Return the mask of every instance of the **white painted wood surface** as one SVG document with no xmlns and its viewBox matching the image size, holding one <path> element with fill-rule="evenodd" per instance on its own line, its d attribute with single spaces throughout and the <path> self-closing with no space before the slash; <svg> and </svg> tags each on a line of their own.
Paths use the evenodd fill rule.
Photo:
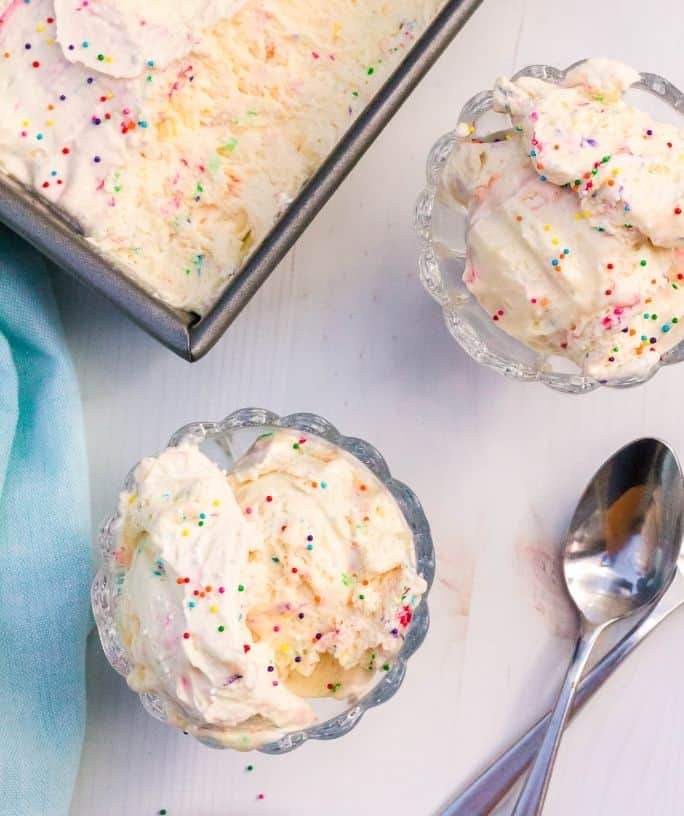
<svg viewBox="0 0 684 816">
<path fill-rule="evenodd" d="M 565 65 L 583 56 L 606 54 L 683 83 L 681 4 L 677 1 L 485 0 L 484 5 L 208 359 L 190 367 L 156 344 L 98 297 L 59 276 L 60 297 L 83 391 L 90 458 L 94 524 L 112 508 L 125 473 L 142 455 L 159 450 L 176 427 L 195 419 L 218 418 L 239 407 L 256 404 L 281 412 L 309 410 L 323 414 L 345 431 L 377 443 L 397 475 L 418 491 L 431 522 L 438 556 L 438 577 L 431 596 L 432 628 L 425 645 L 413 659 L 403 688 L 390 703 L 369 713 L 354 732 L 339 742 L 310 744 L 282 758 L 212 751 L 150 719 L 105 661 L 95 637 L 91 638 L 88 663 L 89 725 L 71 816 L 152 816 L 165 807 L 171 816 L 431 814 L 544 710 L 559 685 L 575 627 L 554 581 L 553 566 L 560 536 L 583 483 L 607 454 L 630 438 L 647 433 L 666 437 L 684 457 L 684 429 L 680 416 L 684 367 L 671 367 L 640 389 L 569 398 L 536 385 L 513 383 L 472 363 L 448 336 L 437 307 L 418 284 L 411 209 L 423 182 L 423 161 L 434 140 L 452 126 L 463 101 L 498 75 L 537 61 Z M 547 805 L 548 816 L 664 816 L 684 813 L 684 713 L 680 700 L 684 677 L 684 615 L 678 615 L 650 638 L 571 728 L 562 747 Z"/>
</svg>

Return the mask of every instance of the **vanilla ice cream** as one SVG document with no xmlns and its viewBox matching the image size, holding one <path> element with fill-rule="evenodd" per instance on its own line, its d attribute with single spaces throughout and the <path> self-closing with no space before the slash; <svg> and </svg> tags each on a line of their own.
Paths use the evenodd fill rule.
<svg viewBox="0 0 684 816">
<path fill-rule="evenodd" d="M 513 128 L 483 139 L 464 126 L 445 171 L 446 192 L 468 207 L 466 285 L 499 326 L 529 347 L 543 353 L 568 357 L 584 372 L 602 381 L 643 376 L 657 365 L 662 355 L 682 339 L 684 260 L 684 129 L 660 122 L 622 100 L 623 92 L 640 77 L 629 67 L 604 59 L 591 59 L 570 70 L 560 85 L 533 78 L 499 79 L 494 86 L 494 109 L 511 117 Z"/>
<path fill-rule="evenodd" d="M 0 168 L 34 189 L 68 215 L 102 254 L 170 306 L 203 314 L 328 154 L 441 6 L 444 0 L 327 0 L 320 8 L 301 0 L 183 0 L 172 7 L 164 0 L 142 3 L 129 0 L 0 0 Z"/>
<path fill-rule="evenodd" d="M 169 722 L 199 737 L 209 737 L 229 747 L 248 750 L 316 721 L 308 697 L 356 698 L 392 666 L 426 585 L 416 572 L 412 533 L 392 495 L 364 465 L 342 449 L 316 437 L 287 430 L 262 435 L 227 474 L 190 442 L 142 461 L 134 473 L 134 489 L 121 495 L 116 558 L 122 570 L 117 619 L 118 632 L 132 668 L 127 680 L 132 689 L 161 697 Z"/>
</svg>

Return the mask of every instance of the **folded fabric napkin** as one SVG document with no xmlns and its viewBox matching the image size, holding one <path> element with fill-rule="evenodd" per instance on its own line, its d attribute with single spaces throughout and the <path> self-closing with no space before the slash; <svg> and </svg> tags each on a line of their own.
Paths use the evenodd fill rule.
<svg viewBox="0 0 684 816">
<path fill-rule="evenodd" d="M 80 403 L 76 379 L 64 339 L 44 259 L 0 225 L 0 815 L 5 816 L 67 816 L 81 751 L 85 717 L 85 641 L 90 624 L 88 594 L 91 573 L 87 473 Z"/>
</svg>

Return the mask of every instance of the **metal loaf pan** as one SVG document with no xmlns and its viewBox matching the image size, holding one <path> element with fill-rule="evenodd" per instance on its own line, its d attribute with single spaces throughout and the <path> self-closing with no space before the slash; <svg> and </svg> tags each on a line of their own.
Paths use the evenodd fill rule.
<svg viewBox="0 0 684 816">
<path fill-rule="evenodd" d="M 463 26 L 482 0 L 447 0 L 443 8 L 343 137 L 334 150 L 297 196 L 263 241 L 249 258 L 210 311 L 202 317 L 170 308 L 146 292 L 100 254 L 68 220 L 33 192 L 0 173 L 0 220 L 35 246 L 57 265 L 91 287 L 102 293 L 146 331 L 184 359 L 194 361 L 205 355 L 220 338 L 388 122 L 420 80 Z"/>
</svg>

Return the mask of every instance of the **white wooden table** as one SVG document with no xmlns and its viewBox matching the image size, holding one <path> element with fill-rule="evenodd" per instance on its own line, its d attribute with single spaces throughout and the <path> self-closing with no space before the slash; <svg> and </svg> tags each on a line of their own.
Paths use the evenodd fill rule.
<svg viewBox="0 0 684 816">
<path fill-rule="evenodd" d="M 433 814 L 471 776 L 545 709 L 561 680 L 574 627 L 553 571 L 559 538 L 584 481 L 611 450 L 639 434 L 661 435 L 684 453 L 684 367 L 667 369 L 642 389 L 568 397 L 538 386 L 509 381 L 472 363 L 448 336 L 437 307 L 417 280 L 411 208 L 423 182 L 423 161 L 434 139 L 451 127 L 463 101 L 498 75 L 537 61 L 566 65 L 585 55 L 606 54 L 683 83 L 681 6 L 677 0 L 641 1 L 485 0 L 484 5 L 290 254 L 208 358 L 192 366 L 175 358 L 97 297 L 59 276 L 60 296 L 83 390 L 90 460 L 94 524 L 112 508 L 126 470 L 143 455 L 159 450 L 176 427 L 195 419 L 218 418 L 239 407 L 256 404 L 281 412 L 311 410 L 379 445 L 395 473 L 417 490 L 431 522 L 438 556 L 438 577 L 431 595 L 432 628 L 424 646 L 413 659 L 403 688 L 390 703 L 369 713 L 352 735 L 333 743 L 311 743 L 282 758 L 212 751 L 150 719 L 104 659 L 95 636 L 91 638 L 88 663 L 88 729 L 72 816 L 152 816 L 165 807 L 170 816 Z M 684 615 L 678 615 L 644 644 L 571 728 L 561 749 L 547 805 L 549 816 L 664 816 L 684 813 Z"/>
</svg>

